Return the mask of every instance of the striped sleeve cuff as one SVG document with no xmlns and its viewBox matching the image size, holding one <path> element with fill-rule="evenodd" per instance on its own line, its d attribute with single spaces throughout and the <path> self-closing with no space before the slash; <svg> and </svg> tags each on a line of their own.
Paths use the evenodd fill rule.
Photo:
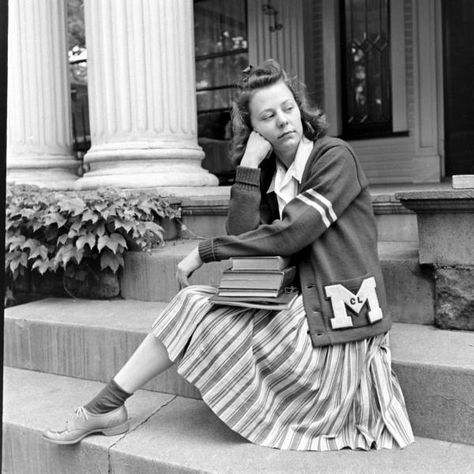
<svg viewBox="0 0 474 474">
<path fill-rule="evenodd" d="M 198 247 L 199 255 L 201 259 L 204 263 L 215 261 L 217 260 L 215 257 L 213 249 L 213 241 L 214 240 L 210 239 L 209 240 L 201 241 L 199 242 Z"/>
<path fill-rule="evenodd" d="M 260 175 L 261 171 L 260 168 L 253 168 L 241 166 L 236 167 L 236 183 L 241 183 L 256 186 L 260 186 Z"/>
</svg>

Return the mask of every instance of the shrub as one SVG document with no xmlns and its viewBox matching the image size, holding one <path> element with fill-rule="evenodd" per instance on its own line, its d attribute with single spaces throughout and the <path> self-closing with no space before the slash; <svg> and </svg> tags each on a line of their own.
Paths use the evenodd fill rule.
<svg viewBox="0 0 474 474">
<path fill-rule="evenodd" d="M 123 254 L 127 249 L 145 251 L 163 244 L 163 227 L 157 223 L 164 219 L 179 219 L 180 209 L 168 200 L 150 191 L 128 191 L 109 188 L 102 190 L 74 192 L 57 192 L 29 185 L 12 185 L 7 188 L 6 205 L 6 251 L 5 260 L 7 287 L 11 285 L 28 270 L 37 271 L 42 275 L 50 271 L 55 272 L 59 268 L 64 270 L 86 266 L 99 271 L 109 270 L 115 274 L 124 264 Z"/>
</svg>

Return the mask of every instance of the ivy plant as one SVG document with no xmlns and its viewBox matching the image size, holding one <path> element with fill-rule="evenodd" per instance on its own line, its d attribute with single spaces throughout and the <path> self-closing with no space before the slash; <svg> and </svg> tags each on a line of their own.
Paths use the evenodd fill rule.
<svg viewBox="0 0 474 474">
<path fill-rule="evenodd" d="M 162 219 L 180 219 L 181 211 L 177 204 L 150 191 L 132 191 L 109 188 L 102 190 L 74 192 L 56 192 L 46 189 L 28 185 L 11 185 L 7 188 L 6 205 L 6 249 L 5 262 L 7 282 L 10 286 L 16 280 L 27 270 L 36 271 L 43 275 L 48 271 L 56 272 L 59 267 L 64 270 L 82 264 L 116 273 L 124 264 L 123 254 L 127 250 L 149 250 L 164 243 L 163 234 Z"/>
</svg>

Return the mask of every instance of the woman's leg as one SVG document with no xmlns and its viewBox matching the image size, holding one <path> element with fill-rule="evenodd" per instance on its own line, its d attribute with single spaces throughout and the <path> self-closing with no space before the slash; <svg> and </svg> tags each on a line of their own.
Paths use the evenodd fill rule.
<svg viewBox="0 0 474 474">
<path fill-rule="evenodd" d="M 168 353 L 163 343 L 156 338 L 151 332 L 142 342 L 131 357 L 114 377 L 113 380 L 125 391 L 131 394 L 140 388 L 147 382 L 160 373 L 166 370 L 173 364 L 168 357 Z"/>
<path fill-rule="evenodd" d="M 172 363 L 169 359 L 167 351 L 164 346 L 151 332 L 142 342 L 134 353 L 109 383 L 92 399 L 83 407 L 90 413 L 97 414 L 105 414 L 123 405 L 130 396 L 152 378 L 170 367 Z"/>
<path fill-rule="evenodd" d="M 116 375 L 89 403 L 76 410 L 75 416 L 67 421 L 65 427 L 58 429 L 47 429 L 43 434 L 44 438 L 56 444 L 74 444 L 90 434 L 95 433 L 102 433 L 108 435 L 115 435 L 123 433 L 129 429 L 128 415 L 124 405 L 126 399 L 153 377 L 162 372 L 172 365 L 165 347 L 153 334 L 149 334 L 143 341 L 131 357 Z"/>
</svg>

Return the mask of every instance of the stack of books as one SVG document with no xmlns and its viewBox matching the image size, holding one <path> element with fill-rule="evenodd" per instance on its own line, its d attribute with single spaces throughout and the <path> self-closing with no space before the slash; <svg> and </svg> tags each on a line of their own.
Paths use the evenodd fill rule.
<svg viewBox="0 0 474 474">
<path fill-rule="evenodd" d="M 276 310 L 287 309 L 297 295 L 296 289 L 291 286 L 296 273 L 296 267 L 290 265 L 290 259 L 279 256 L 263 256 L 261 257 L 240 257 L 231 259 L 232 267 L 223 273 L 217 295 L 211 297 L 210 301 L 216 304 Z"/>
</svg>

